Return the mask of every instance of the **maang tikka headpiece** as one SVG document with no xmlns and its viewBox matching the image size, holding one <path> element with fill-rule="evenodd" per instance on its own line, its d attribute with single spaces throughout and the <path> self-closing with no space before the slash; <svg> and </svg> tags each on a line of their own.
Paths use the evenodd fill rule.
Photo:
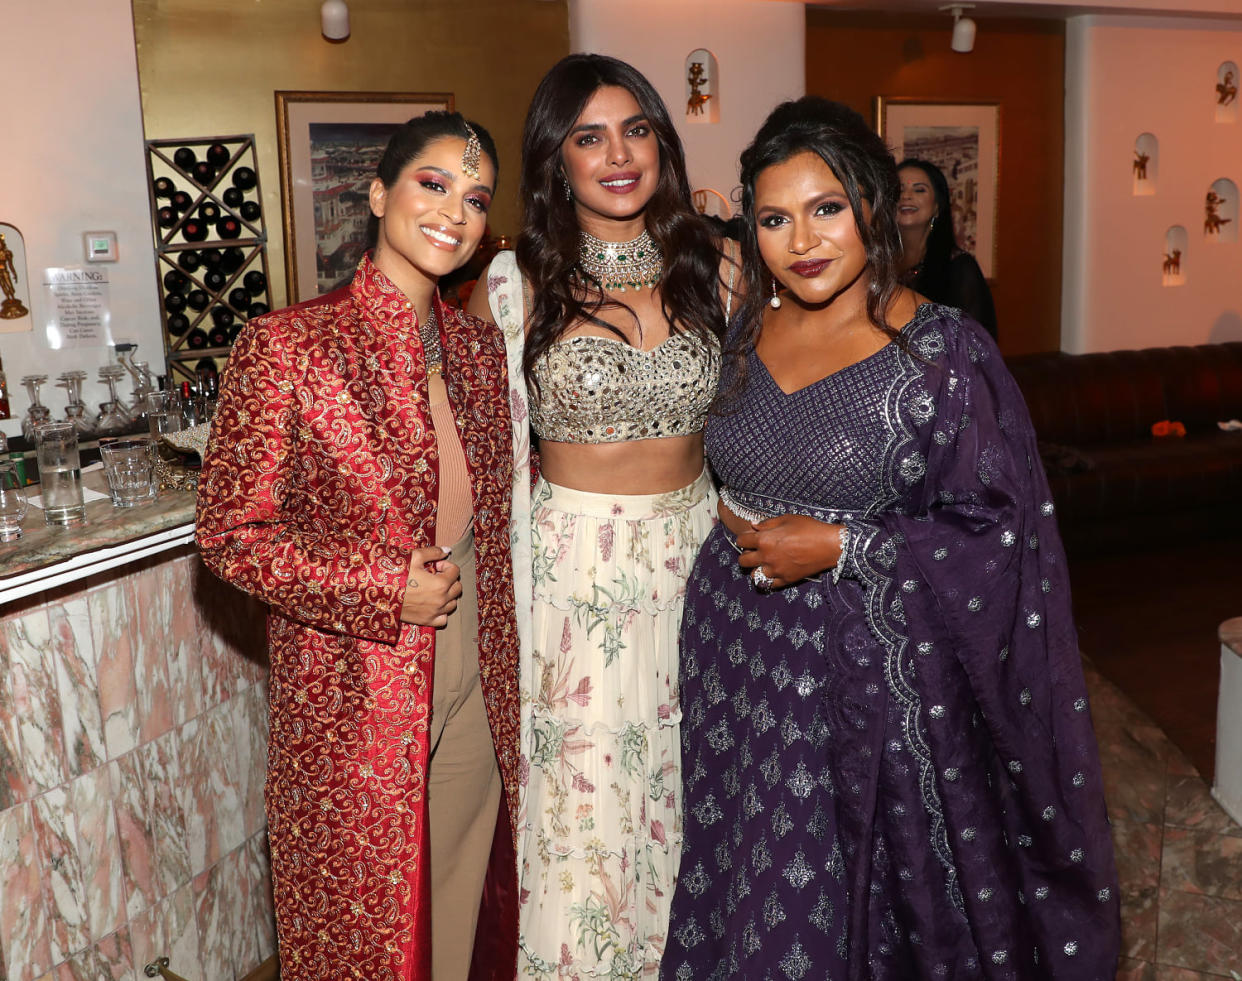
<svg viewBox="0 0 1242 981">
<path fill-rule="evenodd" d="M 480 176 L 479 168 L 481 149 L 481 143 L 474 129 L 467 122 L 465 126 L 468 136 L 462 158 L 462 169 L 464 174 L 473 180 L 478 180 Z"/>
</svg>

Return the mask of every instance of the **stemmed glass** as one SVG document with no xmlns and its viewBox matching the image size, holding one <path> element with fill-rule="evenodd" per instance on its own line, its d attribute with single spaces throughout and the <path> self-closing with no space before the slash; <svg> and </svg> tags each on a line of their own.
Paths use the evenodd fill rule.
<svg viewBox="0 0 1242 981">
<path fill-rule="evenodd" d="M 21 382 L 26 388 L 30 398 L 30 405 L 21 423 L 22 433 L 28 445 L 33 446 L 35 441 L 35 431 L 37 427 L 49 421 L 51 416 L 51 410 L 40 402 L 40 386 L 47 381 L 48 376 L 44 374 L 34 374 L 21 377 Z"/>
<path fill-rule="evenodd" d="M 127 371 L 122 365 L 104 365 L 99 370 L 100 379 L 105 382 L 109 390 L 109 400 L 100 406 L 101 411 L 94 421 L 94 428 L 99 435 L 114 435 L 122 433 L 129 426 L 131 419 L 125 407 L 117 398 L 116 383 Z"/>
<path fill-rule="evenodd" d="M 28 505 L 24 489 L 15 464 L 8 461 L 0 461 L 0 542 L 14 541 L 22 537 L 21 523 L 26 514 Z"/>
<path fill-rule="evenodd" d="M 81 386 L 86 377 L 86 372 L 81 370 L 73 370 L 61 373 L 58 377 L 58 383 L 67 389 L 69 399 L 66 409 L 66 419 L 73 423 L 79 437 L 87 437 L 94 434 L 94 429 L 88 414 L 87 406 L 81 399 Z"/>
</svg>

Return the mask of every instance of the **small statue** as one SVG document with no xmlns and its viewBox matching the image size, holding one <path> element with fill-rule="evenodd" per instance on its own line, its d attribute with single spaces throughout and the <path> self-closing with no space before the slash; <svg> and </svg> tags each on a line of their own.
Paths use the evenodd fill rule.
<svg viewBox="0 0 1242 981">
<path fill-rule="evenodd" d="M 1175 249 L 1170 253 L 1164 253 L 1163 270 L 1164 274 L 1171 277 L 1180 275 L 1180 258 L 1182 253 L 1180 249 Z"/>
<path fill-rule="evenodd" d="M 1225 224 L 1229 223 L 1232 219 L 1222 217 L 1217 214 L 1218 209 L 1226 200 L 1214 190 L 1209 190 L 1206 197 L 1205 206 L 1205 217 L 1204 230 L 1206 234 L 1217 234 Z"/>
<path fill-rule="evenodd" d="M 1147 165 L 1150 159 L 1150 154 L 1140 152 L 1136 148 L 1135 153 L 1135 159 L 1132 164 L 1134 171 L 1134 176 L 1139 180 L 1147 180 Z"/>
<path fill-rule="evenodd" d="M 17 319 L 27 315 L 29 311 L 16 296 L 17 273 L 13 262 L 14 254 L 7 246 L 4 234 L 0 233 L 0 289 L 3 293 L 5 298 L 0 304 L 0 319 Z"/>
<path fill-rule="evenodd" d="M 1233 70 L 1227 70 L 1224 74 L 1224 80 L 1216 85 L 1217 99 L 1217 103 L 1222 106 L 1230 104 L 1236 99 L 1238 90 L 1233 81 L 1234 75 Z"/>
<path fill-rule="evenodd" d="M 707 80 L 703 64 L 699 62 L 693 62 L 690 67 L 688 81 L 691 88 L 691 93 L 687 103 L 687 112 L 693 115 L 699 115 L 703 114 L 705 104 L 710 100 L 712 96 L 701 91 L 700 87 L 706 84 Z"/>
</svg>

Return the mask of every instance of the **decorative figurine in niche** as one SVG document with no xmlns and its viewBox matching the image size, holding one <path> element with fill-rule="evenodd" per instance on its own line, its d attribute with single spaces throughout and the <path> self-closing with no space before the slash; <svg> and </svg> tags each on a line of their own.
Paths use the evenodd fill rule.
<svg viewBox="0 0 1242 981">
<path fill-rule="evenodd" d="M 1230 70 L 1225 71 L 1223 81 L 1216 84 L 1217 102 L 1220 105 L 1227 105 L 1231 103 L 1236 99 L 1238 90 L 1237 86 L 1234 82 L 1234 73 Z"/>
<path fill-rule="evenodd" d="M 709 94 L 701 91 L 701 86 L 707 82 L 706 74 L 703 64 L 699 62 L 695 62 L 690 65 L 688 81 L 691 89 L 691 93 L 687 103 L 687 111 L 694 115 L 703 115 L 705 104 L 713 97 Z"/>
<path fill-rule="evenodd" d="M 1214 190 L 1208 190 L 1205 202 L 1205 215 L 1204 230 L 1206 234 L 1218 234 L 1225 224 L 1229 223 L 1231 219 L 1222 217 L 1217 213 L 1220 206 L 1225 203 L 1225 199 Z"/>
<path fill-rule="evenodd" d="M 1147 180 L 1147 165 L 1150 160 L 1150 154 L 1135 149 L 1135 159 L 1132 164 L 1136 180 Z"/>
<path fill-rule="evenodd" d="M 1182 250 L 1174 248 L 1171 253 L 1165 253 L 1163 261 L 1163 273 L 1167 276 L 1180 276 L 1180 263 Z"/>
<path fill-rule="evenodd" d="M 18 277 L 14 262 L 14 254 L 7 246 L 4 235 L 0 232 L 0 288 L 5 296 L 0 305 L 0 319 L 17 319 L 25 316 L 30 312 L 17 297 L 16 285 Z"/>
</svg>

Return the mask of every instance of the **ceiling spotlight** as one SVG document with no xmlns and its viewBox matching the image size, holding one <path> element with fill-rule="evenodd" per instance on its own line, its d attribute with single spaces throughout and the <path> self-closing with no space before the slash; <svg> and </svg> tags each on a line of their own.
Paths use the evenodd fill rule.
<svg viewBox="0 0 1242 981">
<path fill-rule="evenodd" d="M 944 6 L 938 8 L 943 12 L 950 12 L 954 19 L 951 41 L 951 49 L 956 52 L 965 53 L 973 51 L 977 27 L 975 21 L 969 17 L 962 16 L 963 11 L 974 8 L 974 4 L 964 3 Z"/>
<path fill-rule="evenodd" d="M 324 0 L 321 6 L 321 24 L 323 37 L 330 41 L 344 41 L 350 36 L 349 11 L 345 0 Z"/>
</svg>

